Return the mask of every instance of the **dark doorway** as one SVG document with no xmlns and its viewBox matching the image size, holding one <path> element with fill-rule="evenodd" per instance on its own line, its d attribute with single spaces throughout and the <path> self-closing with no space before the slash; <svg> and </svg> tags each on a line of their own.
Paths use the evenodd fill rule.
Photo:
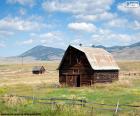
<svg viewBox="0 0 140 116">
<path fill-rule="evenodd" d="M 77 75 L 77 87 L 80 87 L 80 75 Z"/>
</svg>

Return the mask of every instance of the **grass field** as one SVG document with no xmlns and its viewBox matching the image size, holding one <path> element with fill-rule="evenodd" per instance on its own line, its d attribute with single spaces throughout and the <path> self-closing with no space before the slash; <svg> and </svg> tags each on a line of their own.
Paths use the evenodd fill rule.
<svg viewBox="0 0 140 116">
<path fill-rule="evenodd" d="M 8 95 L 17 95 L 32 96 L 48 98 L 53 97 L 64 98 L 81 99 L 85 99 L 89 101 L 92 101 L 100 103 L 112 104 L 116 104 L 118 100 L 120 104 L 140 105 L 140 75 L 124 75 L 122 74 L 133 73 L 140 73 L 140 61 L 119 61 L 118 64 L 119 65 L 121 69 L 120 74 L 119 81 L 113 83 L 99 84 L 92 85 L 91 87 L 82 87 L 78 88 L 72 87 L 58 87 L 59 84 L 58 79 L 58 71 L 56 70 L 59 63 L 59 61 L 49 61 L 47 62 L 41 62 L 26 64 L 1 64 L 0 67 L 0 94 L 1 96 Z M 54 110 L 52 110 L 50 106 L 46 105 L 38 104 L 32 104 L 32 101 L 28 101 L 24 100 L 19 102 L 12 100 L 9 103 L 9 100 L 1 99 L 0 102 L 0 113 L 31 113 L 38 112 L 45 116 L 47 115 L 54 116 L 85 116 L 89 115 L 100 116 L 112 116 L 114 112 L 108 111 L 94 111 L 92 114 L 86 109 L 83 110 L 81 107 L 61 106 L 58 107 Z M 139 116 L 140 114 L 140 108 L 128 108 L 128 110 L 124 111 L 120 111 L 118 115 L 121 116 L 131 116 L 135 115 Z M 39 75 L 34 75 L 30 72 L 32 71 L 32 67 L 38 65 L 44 65 L 47 70 L 45 74 Z"/>
</svg>

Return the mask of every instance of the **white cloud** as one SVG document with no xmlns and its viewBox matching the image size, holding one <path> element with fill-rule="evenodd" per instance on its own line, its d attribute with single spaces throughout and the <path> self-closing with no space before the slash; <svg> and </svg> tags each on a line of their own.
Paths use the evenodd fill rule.
<svg viewBox="0 0 140 116">
<path fill-rule="evenodd" d="M 36 0 L 7 0 L 7 3 L 12 4 L 16 4 L 17 3 L 21 5 L 25 5 L 24 6 L 26 5 L 32 7 L 36 4 L 35 1 Z"/>
<path fill-rule="evenodd" d="M 140 33 L 133 34 L 131 35 L 132 34 L 122 33 L 117 33 L 110 30 L 101 29 L 97 31 L 99 32 L 97 33 L 92 35 L 91 39 L 93 43 L 104 45 L 112 46 L 115 45 L 119 44 L 121 45 L 125 45 L 140 41 L 139 37 L 140 35 Z M 113 44 L 113 45 L 110 44 L 114 43 Z"/>
<path fill-rule="evenodd" d="M 117 9 L 123 12 L 128 14 L 129 15 L 131 16 L 129 17 L 134 17 L 134 19 L 140 19 L 140 7 L 134 8 L 132 8 L 126 7 L 126 3 L 127 2 L 118 4 L 117 8 L 119 8 Z"/>
<path fill-rule="evenodd" d="M 33 37 L 37 36 L 37 33 L 31 33 L 29 34 L 32 38 Z"/>
<path fill-rule="evenodd" d="M 140 28 L 140 22 L 136 20 L 130 25 L 130 28 L 132 28 L 136 30 L 139 30 Z"/>
<path fill-rule="evenodd" d="M 49 46 L 54 46 L 52 47 L 57 46 L 55 47 L 60 46 L 61 47 L 65 45 L 64 40 L 65 42 L 64 38 L 65 39 L 63 34 L 60 32 L 59 32 L 55 31 L 57 32 L 53 32 L 39 33 L 30 33 L 29 36 L 31 36 L 25 39 L 27 40 L 21 41 L 17 41 L 16 44 L 19 45 L 23 45 L 38 44 L 36 45 L 41 44 Z"/>
<path fill-rule="evenodd" d="M 46 11 L 53 12 L 59 11 L 60 12 L 65 12 L 77 14 L 81 13 L 84 14 L 88 14 L 86 13 L 93 14 L 100 13 L 106 10 L 109 10 L 110 8 L 110 6 L 113 2 L 113 0 L 101 0 L 103 1 L 95 0 L 97 1 L 89 0 L 70 0 L 66 1 L 62 0 L 64 1 L 58 0 L 55 0 L 51 1 L 47 1 L 43 2 L 42 6 Z"/>
<path fill-rule="evenodd" d="M 67 47 L 66 46 L 67 41 L 66 43 L 67 38 L 65 36 L 64 38 L 64 33 L 58 31 L 54 31 L 52 32 L 48 32 L 40 34 L 38 39 L 40 43 L 46 46 L 58 47 L 59 49 L 59 47 L 63 48 Z"/>
<path fill-rule="evenodd" d="M 128 29 L 136 31 L 134 30 L 140 30 L 140 21 L 137 20 L 131 21 L 126 20 L 128 19 L 122 18 L 116 17 L 118 18 L 108 21 L 107 21 L 102 25 L 107 28 L 108 28 L 112 27 L 110 28 L 116 28 L 125 29 L 129 30 Z"/>
<path fill-rule="evenodd" d="M 2 42 L 0 42 L 0 48 L 6 47 L 6 45 Z"/>
<path fill-rule="evenodd" d="M 87 21 L 101 21 L 99 20 L 104 21 L 111 20 L 117 17 L 117 15 L 116 13 L 112 13 L 108 11 L 111 9 L 111 5 L 113 4 L 114 0 L 95 0 L 97 1 L 91 0 L 66 0 L 68 1 L 60 0 L 53 0 L 51 1 L 46 1 L 42 3 L 42 7 L 48 12 L 58 12 L 69 13 L 73 14 L 73 17 L 77 19 L 82 22 Z"/>
<path fill-rule="evenodd" d="M 68 26 L 70 29 L 75 30 L 89 32 L 95 32 L 96 30 L 96 26 L 94 24 L 90 23 L 80 22 L 82 23 L 69 23 Z"/>
<path fill-rule="evenodd" d="M 117 18 L 108 22 L 106 22 L 106 26 L 115 27 L 128 27 L 129 23 L 127 19 L 119 18 Z"/>
<path fill-rule="evenodd" d="M 19 14 L 21 15 L 25 15 L 26 14 L 26 10 L 22 8 L 20 9 L 19 10 Z"/>
<path fill-rule="evenodd" d="M 75 18 L 79 20 L 90 21 L 106 21 L 110 20 L 108 21 L 113 20 L 117 17 L 117 14 L 113 13 L 115 14 L 109 12 L 105 12 L 107 11 L 101 13 L 90 15 L 92 14 L 88 15 L 90 14 L 85 14 L 75 15 Z"/>
<path fill-rule="evenodd" d="M 81 43 L 81 39 L 75 39 L 71 41 L 71 44 L 73 44 L 77 45 Z"/>
<path fill-rule="evenodd" d="M 42 34 L 41 33 L 40 38 L 51 38 L 49 39 L 53 38 L 56 38 L 57 36 L 51 32 L 46 33 Z"/>
<path fill-rule="evenodd" d="M 8 37 L 14 35 L 16 33 L 12 32 L 3 30 L 0 30 L 0 37 Z"/>
<path fill-rule="evenodd" d="M 79 20 L 90 21 L 95 21 L 99 18 L 98 17 L 97 15 L 87 15 L 82 14 L 78 15 L 75 15 L 75 18 Z"/>
<path fill-rule="evenodd" d="M 34 21 L 28 20 L 24 20 L 18 17 L 13 18 L 7 17 L 0 20 L 0 30 L 5 30 L 20 31 L 32 31 L 39 30 L 47 26 L 45 24 Z"/>
<path fill-rule="evenodd" d="M 47 43 L 45 44 L 56 42 L 62 41 L 61 37 L 62 39 L 62 34 L 58 32 L 47 32 L 49 33 L 44 33 L 39 35 L 40 41 L 40 42 L 44 44 Z"/>
<path fill-rule="evenodd" d="M 26 40 L 20 43 L 23 45 L 29 45 L 33 43 L 35 41 L 32 39 L 28 39 L 30 40 Z"/>
<path fill-rule="evenodd" d="M 40 22 L 44 20 L 44 17 L 42 16 L 36 15 L 32 14 L 34 15 L 30 15 L 30 18 L 29 16 L 28 20 L 33 21 L 35 21 Z"/>
</svg>

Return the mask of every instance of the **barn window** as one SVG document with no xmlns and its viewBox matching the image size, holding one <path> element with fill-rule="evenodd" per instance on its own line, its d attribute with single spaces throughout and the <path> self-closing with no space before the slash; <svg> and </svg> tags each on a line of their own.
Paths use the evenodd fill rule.
<svg viewBox="0 0 140 116">
<path fill-rule="evenodd" d="M 78 58 L 76 59 L 77 63 L 79 63 L 79 59 Z"/>
<path fill-rule="evenodd" d="M 71 64 L 71 52 L 70 55 L 69 64 Z"/>
<path fill-rule="evenodd" d="M 99 79 L 101 78 L 97 76 L 97 79 Z"/>
<path fill-rule="evenodd" d="M 79 70 L 78 69 L 74 69 L 73 72 L 74 73 L 79 73 Z"/>
<path fill-rule="evenodd" d="M 81 57 L 79 51 L 76 56 L 77 63 L 80 64 L 81 62 Z"/>
</svg>

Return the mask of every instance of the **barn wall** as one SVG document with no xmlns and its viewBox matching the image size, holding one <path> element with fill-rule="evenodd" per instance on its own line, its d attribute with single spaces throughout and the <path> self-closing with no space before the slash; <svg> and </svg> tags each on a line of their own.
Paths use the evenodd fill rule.
<svg viewBox="0 0 140 116">
<path fill-rule="evenodd" d="M 78 75 L 80 75 L 80 79 L 82 79 L 80 81 L 81 85 L 90 85 L 96 83 L 112 82 L 119 79 L 118 78 L 119 73 L 116 69 L 116 71 L 94 71 L 92 72 L 88 71 L 91 73 L 83 72 L 82 70 L 82 73 L 75 74 L 73 73 L 67 73 L 66 76 L 63 72 L 62 74 L 60 70 L 60 72 L 59 75 L 60 73 L 59 80 L 60 78 L 60 83 L 66 84 L 70 85 L 69 84 L 69 81 L 67 81 L 68 83 L 66 83 L 66 77 L 68 79 L 70 79 L 70 75 L 73 82 L 74 84 L 72 85 L 71 83 L 70 86 L 76 86 L 76 79 L 75 81 L 76 75 L 80 74 Z M 73 70 L 68 70 L 68 72 L 70 72 Z"/>
<path fill-rule="evenodd" d="M 99 71 L 95 71 L 91 68 L 90 64 L 87 59 L 84 53 L 79 51 L 80 50 L 75 49 L 71 47 L 70 46 L 66 52 L 63 59 L 62 63 L 59 69 L 59 81 L 61 84 L 65 84 L 69 86 L 76 86 L 77 80 L 76 80 L 79 75 L 80 77 L 80 85 L 90 85 L 96 83 L 108 82 L 112 82 L 113 80 L 117 80 L 118 78 L 118 70 L 114 70 L 105 71 L 103 70 Z"/>
<path fill-rule="evenodd" d="M 91 75 L 93 75 L 93 71 L 84 53 L 81 52 L 75 49 L 71 48 L 70 48 L 65 55 L 65 58 L 63 59 L 63 63 L 62 63 L 60 68 L 59 71 L 59 82 L 62 84 L 67 84 L 71 86 L 76 86 L 77 81 L 76 80 L 77 76 L 80 76 L 80 85 L 90 85 L 91 83 Z"/>
<path fill-rule="evenodd" d="M 64 84 L 72 86 L 72 85 L 75 86 L 76 86 L 77 81 L 76 80 L 77 76 L 80 76 L 80 85 L 91 85 L 92 82 L 90 81 L 92 81 L 91 76 L 92 75 L 82 74 L 77 75 L 79 74 L 65 74 L 67 75 L 63 74 L 60 74 L 59 77 L 59 82 L 62 84 Z M 69 81 L 70 80 L 72 81 Z"/>
<path fill-rule="evenodd" d="M 94 71 L 94 74 L 92 80 L 93 78 L 94 83 L 100 83 L 107 82 L 111 82 L 115 80 L 118 80 L 118 72 L 119 74 L 118 70 L 106 70 L 108 71 L 101 70 L 103 71 Z"/>
</svg>

